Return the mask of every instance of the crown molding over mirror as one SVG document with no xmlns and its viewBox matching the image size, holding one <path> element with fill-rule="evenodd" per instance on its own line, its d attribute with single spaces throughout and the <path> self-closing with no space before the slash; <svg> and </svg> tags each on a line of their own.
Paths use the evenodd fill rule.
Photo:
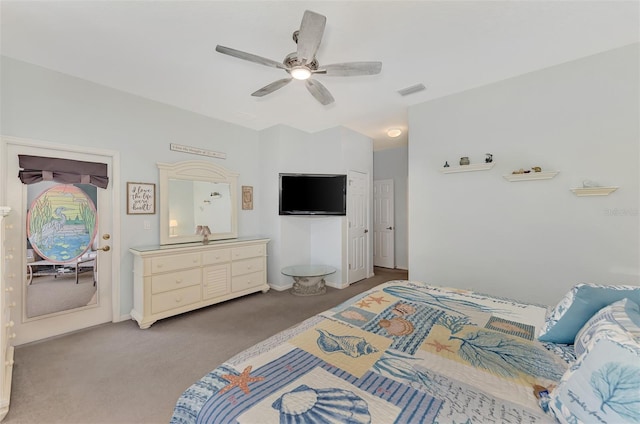
<svg viewBox="0 0 640 424">
<path fill-rule="evenodd" d="M 211 232 L 207 239 L 214 240 L 237 238 L 237 182 L 239 174 L 209 162 L 196 160 L 171 163 L 157 163 L 159 171 L 160 217 L 160 244 L 164 245 L 202 241 L 204 236 L 196 234 L 196 227 L 201 226 L 208 226 Z"/>
</svg>

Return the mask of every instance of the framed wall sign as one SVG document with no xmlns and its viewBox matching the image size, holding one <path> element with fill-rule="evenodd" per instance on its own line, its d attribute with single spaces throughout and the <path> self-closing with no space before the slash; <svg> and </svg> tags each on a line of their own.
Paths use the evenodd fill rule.
<svg viewBox="0 0 640 424">
<path fill-rule="evenodd" d="M 127 182 L 127 214 L 155 214 L 156 208 L 155 184 L 151 183 Z"/>
<path fill-rule="evenodd" d="M 242 186 L 242 209 L 245 210 L 252 210 L 253 208 L 253 187 L 251 186 Z"/>
</svg>

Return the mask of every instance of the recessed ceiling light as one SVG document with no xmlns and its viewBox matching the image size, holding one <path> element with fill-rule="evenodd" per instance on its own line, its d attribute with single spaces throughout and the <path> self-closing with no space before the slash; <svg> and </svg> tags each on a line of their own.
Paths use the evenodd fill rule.
<svg viewBox="0 0 640 424">
<path fill-rule="evenodd" d="M 397 128 L 392 128 L 387 131 L 387 135 L 392 138 L 394 138 L 398 137 L 402 134 L 402 130 Z"/>
</svg>

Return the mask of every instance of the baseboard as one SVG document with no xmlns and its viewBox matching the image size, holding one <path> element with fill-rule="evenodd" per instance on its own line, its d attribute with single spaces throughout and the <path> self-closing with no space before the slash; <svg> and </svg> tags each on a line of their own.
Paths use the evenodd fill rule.
<svg viewBox="0 0 640 424">
<path fill-rule="evenodd" d="M 343 283 L 325 282 L 326 286 L 338 289 L 343 289 L 349 287 L 349 284 L 347 283 Z"/>
<path fill-rule="evenodd" d="M 125 321 L 133 319 L 132 318 L 130 314 L 125 314 L 127 315 L 121 315 L 117 320 L 113 320 L 114 324 L 116 322 L 121 322 Z"/>
<path fill-rule="evenodd" d="M 269 287 L 274 290 L 277 291 L 285 291 L 290 289 L 293 287 L 293 283 L 292 283 L 285 285 L 275 285 L 268 283 Z"/>
</svg>

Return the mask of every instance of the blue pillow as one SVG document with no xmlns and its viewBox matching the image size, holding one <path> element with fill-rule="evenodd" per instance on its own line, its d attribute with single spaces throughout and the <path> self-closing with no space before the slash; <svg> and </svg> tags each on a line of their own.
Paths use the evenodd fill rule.
<svg viewBox="0 0 640 424">
<path fill-rule="evenodd" d="M 635 338 L 640 339 L 640 305 L 626 298 L 616 302 L 603 308 L 594 315 L 581 329 L 576 336 L 574 344 L 574 349 L 576 356 L 580 356 L 586 350 L 588 345 L 597 333 L 599 329 L 613 323 L 618 325 L 628 332 Z"/>
<path fill-rule="evenodd" d="M 538 338 L 541 341 L 559 343 L 572 344 L 578 332 L 593 315 L 605 306 L 622 299 L 627 298 L 640 305 L 640 286 L 611 286 L 591 284 L 576 284 L 549 314 Z"/>
<path fill-rule="evenodd" d="M 604 422 L 615 423 L 638 422 L 640 415 L 640 344 L 620 326 L 614 323 L 610 323 L 598 330 L 586 350 L 563 376 L 560 383 L 550 394 L 549 409 L 560 423 L 589 423 Z"/>
</svg>

